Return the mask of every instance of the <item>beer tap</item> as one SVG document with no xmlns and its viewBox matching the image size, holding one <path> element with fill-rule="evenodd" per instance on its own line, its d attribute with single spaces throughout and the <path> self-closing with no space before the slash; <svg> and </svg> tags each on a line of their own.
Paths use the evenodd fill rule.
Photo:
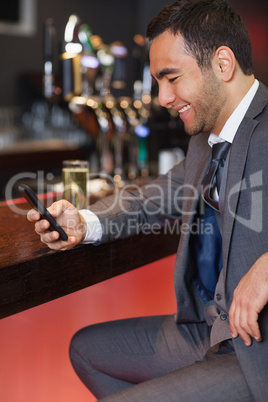
<svg viewBox="0 0 268 402">
<path fill-rule="evenodd" d="M 78 96 L 71 99 L 69 103 L 69 108 L 76 119 L 83 128 L 85 128 L 90 135 L 95 138 L 97 151 L 98 167 L 96 167 L 101 176 L 112 175 L 114 170 L 114 160 L 112 148 L 114 133 L 114 125 L 109 111 L 100 97 L 93 95 L 92 97 Z"/>
<path fill-rule="evenodd" d="M 68 102 L 73 96 L 78 96 L 82 93 L 81 66 L 81 55 L 83 48 L 78 36 L 78 31 L 81 24 L 79 17 L 75 15 L 71 15 L 69 18 L 65 28 L 64 39 L 62 46 L 60 60 L 61 60 L 62 92 L 63 99 Z"/>
<path fill-rule="evenodd" d="M 82 86 L 82 96 L 92 96 L 95 92 L 95 85 L 96 79 L 99 69 L 100 63 L 97 57 L 96 52 L 91 41 L 92 33 L 90 28 L 88 24 L 83 24 L 79 27 L 78 36 L 80 41 L 83 47 L 81 58 L 81 64 Z"/>
<path fill-rule="evenodd" d="M 114 179 L 117 183 L 119 187 L 123 186 L 125 178 L 124 163 L 125 150 L 127 141 L 128 130 L 128 123 L 124 112 L 120 105 L 120 99 L 125 93 L 127 76 L 126 61 L 128 54 L 127 48 L 122 43 L 117 41 L 112 43 L 110 46 L 110 50 L 114 58 L 114 66 L 111 84 L 110 93 L 106 93 L 105 100 L 106 105 L 110 111 L 113 121 L 115 129 L 114 140 L 114 161 L 115 165 L 114 170 Z"/>
<path fill-rule="evenodd" d="M 100 173 L 113 174 L 113 158 L 111 150 L 111 145 L 114 131 L 111 117 L 109 111 L 103 102 L 102 97 L 95 95 L 95 83 L 99 68 L 104 66 L 106 70 L 104 74 L 107 78 L 110 68 L 113 64 L 113 56 L 109 57 L 109 62 L 107 63 L 108 56 L 105 60 L 106 66 L 103 59 L 97 56 L 93 45 L 91 41 L 92 34 L 88 25 L 82 24 L 77 16 L 71 15 L 65 29 L 65 54 L 62 58 L 67 66 L 73 72 L 75 67 L 74 60 L 79 59 L 79 67 L 76 71 L 79 75 L 79 90 L 77 90 L 78 85 L 72 85 L 72 79 L 75 83 L 76 74 L 64 74 L 73 78 L 68 81 L 63 74 L 63 83 L 66 83 L 63 87 L 64 99 L 68 101 L 69 107 L 74 117 L 78 122 L 89 134 L 95 138 L 98 155 L 99 165 Z M 105 84 L 111 81 L 106 79 Z M 71 59 L 71 63 L 67 64 L 68 63 Z"/>
<path fill-rule="evenodd" d="M 142 177 L 146 177 L 149 175 L 148 152 L 148 137 L 150 133 L 149 123 L 151 103 L 151 77 L 148 59 L 148 45 L 145 38 L 141 35 L 134 35 L 134 41 L 133 54 L 135 70 L 135 75 L 133 87 L 133 100 L 127 98 L 121 99 L 121 105 L 125 112 L 130 126 L 130 137 L 129 158 L 130 162 L 128 172 L 128 177 L 131 179 L 135 179 L 139 173 Z"/>
<path fill-rule="evenodd" d="M 109 110 L 111 114 L 114 126 L 115 131 L 114 138 L 114 179 L 120 188 L 124 185 L 125 176 L 124 165 L 125 145 L 127 142 L 128 130 L 128 126 L 126 117 L 123 110 L 118 103 L 118 100 L 112 97 L 106 97 L 106 106 Z"/>
</svg>

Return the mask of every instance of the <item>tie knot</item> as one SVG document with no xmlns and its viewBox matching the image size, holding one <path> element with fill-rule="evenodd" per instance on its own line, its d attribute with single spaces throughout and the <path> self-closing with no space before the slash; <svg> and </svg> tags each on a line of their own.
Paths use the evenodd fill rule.
<svg viewBox="0 0 268 402">
<path fill-rule="evenodd" d="M 229 149 L 231 145 L 229 142 L 224 141 L 224 142 L 217 143 L 213 145 L 212 150 L 212 160 L 225 160 L 227 156 Z"/>
</svg>

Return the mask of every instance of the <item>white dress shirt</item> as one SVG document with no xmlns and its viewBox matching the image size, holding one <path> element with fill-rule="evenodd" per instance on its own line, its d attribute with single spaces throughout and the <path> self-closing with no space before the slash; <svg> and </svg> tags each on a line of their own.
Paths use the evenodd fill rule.
<svg viewBox="0 0 268 402">
<path fill-rule="evenodd" d="M 84 209 L 79 211 L 80 213 L 84 218 L 87 224 L 87 232 L 85 237 L 81 244 L 88 244 L 90 243 L 97 244 L 101 241 L 102 235 L 102 226 L 101 226 L 99 218 L 91 211 L 87 209 Z"/>
</svg>

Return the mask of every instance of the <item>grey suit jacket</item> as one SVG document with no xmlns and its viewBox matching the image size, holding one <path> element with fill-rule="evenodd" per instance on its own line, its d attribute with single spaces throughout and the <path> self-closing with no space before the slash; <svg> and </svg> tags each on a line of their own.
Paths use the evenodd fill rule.
<svg viewBox="0 0 268 402">
<path fill-rule="evenodd" d="M 236 134 L 230 152 L 224 199 L 221 203 L 223 216 L 222 225 L 223 267 L 215 294 L 215 302 L 217 316 L 214 324 L 217 342 L 229 337 L 228 313 L 232 300 L 233 292 L 240 280 L 262 254 L 268 251 L 268 159 L 267 155 L 268 145 L 268 89 L 261 84 Z M 125 237 L 137 232 L 137 224 L 141 232 L 144 225 L 161 225 L 173 231 L 179 219 L 182 223 L 174 275 L 177 309 L 176 322 L 200 322 L 206 320 L 204 304 L 192 283 L 196 274 L 189 246 L 189 241 L 194 231 L 195 214 L 200 205 L 201 183 L 207 168 L 211 149 L 207 143 L 208 135 L 200 134 L 191 138 L 186 158 L 182 163 L 174 167 L 167 175 L 161 176 L 149 185 L 136 192 L 132 191 L 106 198 L 92 206 L 92 211 L 99 215 L 103 228 L 103 241 L 111 241 L 118 237 Z M 261 343 L 253 342 L 252 347 L 246 347 L 240 338 L 234 339 L 234 346 L 247 382 L 256 401 L 266 401 L 268 397 L 268 305 L 260 313 L 259 322 L 263 338 Z"/>
</svg>

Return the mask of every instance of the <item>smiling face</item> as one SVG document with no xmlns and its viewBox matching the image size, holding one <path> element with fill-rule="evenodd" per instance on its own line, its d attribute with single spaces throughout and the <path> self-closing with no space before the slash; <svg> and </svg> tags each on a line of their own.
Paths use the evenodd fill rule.
<svg viewBox="0 0 268 402">
<path fill-rule="evenodd" d="M 223 121 L 224 111 L 224 106 L 226 103 L 226 93 L 223 82 L 216 77 L 212 68 L 204 71 L 201 71 L 194 56 L 185 50 L 184 41 L 183 37 L 179 35 L 174 36 L 171 32 L 167 31 L 156 37 L 152 42 L 150 53 L 150 63 L 152 76 L 157 80 L 159 88 L 159 100 L 161 105 L 165 107 L 170 107 L 178 111 L 183 122 L 186 132 L 190 135 L 195 135 L 202 132 L 219 134 L 225 122 Z"/>
</svg>

